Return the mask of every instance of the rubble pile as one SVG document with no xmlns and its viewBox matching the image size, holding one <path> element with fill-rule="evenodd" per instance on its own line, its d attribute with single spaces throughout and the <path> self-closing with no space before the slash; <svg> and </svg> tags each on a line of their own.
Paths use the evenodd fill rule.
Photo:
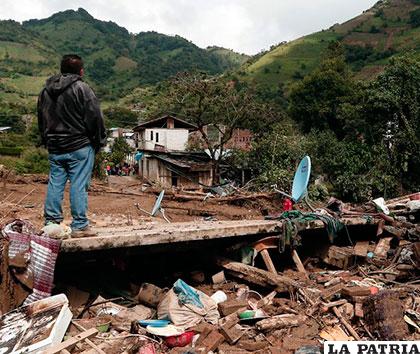
<svg viewBox="0 0 420 354">
<path fill-rule="evenodd" d="M 289 212 L 277 216 L 284 226 L 279 235 L 265 238 L 215 256 L 214 266 L 218 271 L 210 274 L 203 271 L 179 274 L 179 279 L 163 288 L 151 283 L 131 283 L 131 292 L 116 298 L 99 297 L 69 285 L 64 292 L 73 316 L 61 338 L 52 338 L 46 353 L 70 352 L 75 353 L 277 353 L 320 353 L 324 341 L 381 340 L 420 340 L 420 227 L 418 220 L 420 207 L 416 207 L 417 198 L 412 196 L 356 207 L 351 207 L 332 199 L 325 210 Z M 315 241 L 318 248 L 308 248 L 300 232 L 315 222 L 323 223 L 328 233 L 327 244 Z M 366 221 L 356 233 L 350 235 L 344 220 L 361 217 Z M 10 314 L 5 314 L 0 321 L 0 338 L 7 335 L 12 327 Z M 290 262 L 279 263 L 279 254 Z M 3 262 L 7 252 L 3 252 L 2 272 L 6 271 Z M 32 333 L 34 339 L 28 343 L 33 346 L 36 338 Z M 1 353 L 14 353 L 12 348 Z M 22 330 L 21 337 L 26 338 L 26 332 Z M 316 237 L 310 234 L 306 238 Z"/>
</svg>

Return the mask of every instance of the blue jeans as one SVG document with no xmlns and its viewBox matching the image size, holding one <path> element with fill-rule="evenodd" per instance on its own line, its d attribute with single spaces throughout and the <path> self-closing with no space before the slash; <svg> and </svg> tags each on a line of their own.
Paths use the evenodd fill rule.
<svg viewBox="0 0 420 354">
<path fill-rule="evenodd" d="M 94 163 L 95 154 L 93 147 L 87 146 L 69 153 L 57 154 L 49 154 L 50 170 L 48 188 L 44 211 L 45 221 L 46 223 L 50 222 L 59 223 L 63 221 L 62 204 L 66 182 L 70 180 L 70 196 L 71 212 L 73 219 L 71 226 L 72 230 L 78 230 L 83 229 L 89 225 L 87 217 L 88 195 L 87 191 L 89 186 Z"/>
</svg>

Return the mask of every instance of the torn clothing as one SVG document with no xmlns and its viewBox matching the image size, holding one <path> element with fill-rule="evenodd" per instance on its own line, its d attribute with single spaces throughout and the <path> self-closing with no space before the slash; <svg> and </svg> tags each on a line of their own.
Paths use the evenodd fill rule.
<svg viewBox="0 0 420 354">
<path fill-rule="evenodd" d="M 279 240 L 279 250 L 281 253 L 285 251 L 286 245 L 295 248 L 300 245 L 301 241 L 299 234 L 299 232 L 306 229 L 309 222 L 316 220 L 321 220 L 324 224 L 326 228 L 330 242 L 333 243 L 333 242 L 337 236 L 338 232 L 344 228 L 344 224 L 337 219 L 331 216 L 322 214 L 309 212 L 305 213 L 295 210 L 291 211 L 287 211 L 281 214 L 278 218 L 279 220 L 283 220 L 283 230 Z"/>
</svg>

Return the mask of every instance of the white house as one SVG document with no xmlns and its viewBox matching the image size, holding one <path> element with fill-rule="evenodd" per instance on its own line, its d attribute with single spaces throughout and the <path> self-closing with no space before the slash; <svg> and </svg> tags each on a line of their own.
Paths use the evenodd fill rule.
<svg viewBox="0 0 420 354">
<path fill-rule="evenodd" d="M 137 148 L 142 150 L 167 151 L 185 151 L 186 149 L 190 132 L 197 130 L 196 126 L 172 115 L 165 115 L 161 117 L 141 124 L 133 129 L 136 135 L 135 140 L 136 140 Z"/>
</svg>

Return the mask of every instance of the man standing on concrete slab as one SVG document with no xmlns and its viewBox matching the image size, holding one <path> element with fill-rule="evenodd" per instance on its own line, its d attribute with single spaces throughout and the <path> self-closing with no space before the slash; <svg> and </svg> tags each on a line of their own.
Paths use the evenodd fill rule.
<svg viewBox="0 0 420 354">
<path fill-rule="evenodd" d="M 80 56 L 71 54 L 63 56 L 61 63 L 61 74 L 54 75 L 48 79 L 38 98 L 38 124 L 43 143 L 47 148 L 49 153 L 50 171 L 47 195 L 44 208 L 45 224 L 52 223 L 60 224 L 63 220 L 62 203 L 66 181 L 70 180 L 70 201 L 73 220 L 71 225 L 73 237 L 91 236 L 95 234 L 89 227 L 89 222 L 87 216 L 88 197 L 87 190 L 89 186 L 94 163 L 95 155 L 105 143 L 106 137 L 103 117 L 98 100 L 90 87 L 82 79 L 84 73 L 83 62 Z"/>
</svg>

